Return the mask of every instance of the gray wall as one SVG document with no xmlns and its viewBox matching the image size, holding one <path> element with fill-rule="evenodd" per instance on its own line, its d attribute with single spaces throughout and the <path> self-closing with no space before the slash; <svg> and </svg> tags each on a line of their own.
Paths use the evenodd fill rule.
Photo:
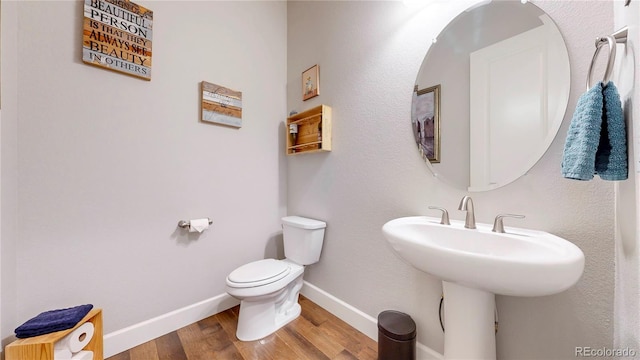
<svg viewBox="0 0 640 360">
<path fill-rule="evenodd" d="M 455 210 L 459 200 L 464 194 L 433 177 L 416 151 L 410 124 L 411 95 L 418 71 L 432 38 L 469 2 L 439 2 L 419 12 L 404 7 L 402 2 L 295 2 L 288 3 L 288 108 L 300 111 L 322 103 L 333 106 L 333 152 L 325 154 L 301 155 L 288 158 L 288 212 L 326 220 L 328 224 L 321 262 L 308 268 L 305 276 L 308 281 L 372 316 L 386 309 L 396 309 L 411 314 L 417 322 L 420 342 L 439 352 L 443 352 L 443 338 L 438 321 L 437 311 L 441 293 L 440 281 L 411 267 L 394 255 L 382 236 L 381 227 L 388 220 L 402 216 L 422 214 L 437 215 L 426 208 L 431 204 L 449 208 L 453 218 L 461 219 L 464 214 Z M 601 181 L 577 182 L 560 178 L 560 164 L 564 139 L 578 96 L 583 92 L 587 69 L 594 50 L 593 38 L 611 31 L 613 14 L 611 2 L 555 1 L 536 1 L 557 23 L 568 44 L 572 73 L 572 90 L 565 122 L 547 153 L 526 176 L 507 186 L 490 192 L 473 194 L 478 222 L 490 223 L 496 214 L 506 212 L 525 214 L 528 218 L 517 221 L 518 226 L 543 230 L 562 236 L 580 247 L 586 255 L 585 273 L 576 286 L 561 294 L 536 298 L 496 297 L 501 319 L 497 350 L 501 359 L 573 359 L 575 346 L 611 347 L 613 342 L 612 323 L 614 278 L 613 184 Z M 301 102 L 300 73 L 316 62 L 321 66 L 321 95 L 311 100 Z"/>
<path fill-rule="evenodd" d="M 285 173 L 281 124 L 286 115 L 286 4 L 282 2 L 201 2 L 169 1 L 139 2 L 154 11 L 153 74 L 149 82 L 81 63 L 82 1 L 26 1 L 13 4 L 12 22 L 6 24 L 3 11 L 3 30 L 11 23 L 18 29 L 14 55 L 3 52 L 3 89 L 17 89 L 17 100 L 3 103 L 2 122 L 2 252 L 2 272 L 3 338 L 12 334 L 15 326 L 44 310 L 91 303 L 104 309 L 105 334 L 223 293 L 226 275 L 239 265 L 275 254 L 276 242 L 281 231 L 280 218 L 286 210 Z M 243 128 L 237 129 L 199 122 L 200 95 L 199 83 L 204 80 L 243 91 Z M 177 229 L 179 219 L 211 217 L 214 226 L 198 237 Z M 5 172 L 12 160 L 5 161 L 5 149 L 18 160 L 16 172 Z M 4 231 L 15 215 L 17 228 L 9 234 Z M 5 125 L 17 124 L 17 132 L 5 134 Z M 16 187 L 17 200 L 4 193 Z M 5 63 L 6 57 L 15 56 L 20 62 Z M 18 302 L 11 312 L 12 298 Z M 5 247 L 16 247 L 5 254 Z M 15 276 L 15 283 L 4 277 Z"/>
<path fill-rule="evenodd" d="M 1 49 L 2 53 L 1 63 L 2 85 L 1 91 L 2 97 L 2 116 L 0 126 L 0 140 L 1 144 L 0 157 L 0 200 L 0 301 L 0 338 L 3 346 L 12 339 L 7 337 L 13 334 L 17 321 L 16 317 L 17 305 L 16 260 L 17 230 L 17 191 L 18 187 L 17 166 L 17 107 L 18 103 L 17 92 L 17 74 L 16 69 L 18 62 L 17 50 L 18 44 L 17 32 L 11 29 L 17 29 L 17 2 L 9 2 L 5 1 L 1 3 L 2 13 Z"/>
</svg>

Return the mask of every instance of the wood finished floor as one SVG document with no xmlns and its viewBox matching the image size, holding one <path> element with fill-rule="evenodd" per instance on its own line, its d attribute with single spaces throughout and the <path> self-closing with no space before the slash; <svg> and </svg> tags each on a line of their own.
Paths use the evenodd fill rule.
<svg viewBox="0 0 640 360">
<path fill-rule="evenodd" d="M 213 359 L 264 360 L 291 360 L 340 359 L 377 360 L 377 343 L 306 298 L 300 295 L 301 316 L 269 336 L 261 340 L 249 342 L 240 342 L 235 336 L 238 317 L 239 306 L 207 318 L 109 358 L 106 360 L 209 360 Z"/>
</svg>

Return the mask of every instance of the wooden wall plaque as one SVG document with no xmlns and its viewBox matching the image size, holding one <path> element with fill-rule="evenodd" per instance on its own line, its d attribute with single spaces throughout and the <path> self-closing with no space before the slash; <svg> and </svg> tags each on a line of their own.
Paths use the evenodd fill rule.
<svg viewBox="0 0 640 360">
<path fill-rule="evenodd" d="M 128 0 L 84 0 L 83 43 L 83 61 L 89 64 L 121 72 L 147 80 L 151 80 L 153 21 L 153 12 Z"/>
</svg>

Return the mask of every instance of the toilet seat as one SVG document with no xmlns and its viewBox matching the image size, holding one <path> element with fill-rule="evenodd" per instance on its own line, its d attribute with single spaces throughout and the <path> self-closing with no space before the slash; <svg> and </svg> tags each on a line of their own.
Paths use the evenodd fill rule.
<svg viewBox="0 0 640 360">
<path fill-rule="evenodd" d="M 277 281 L 285 277 L 290 273 L 291 269 L 288 263 L 286 262 L 274 259 L 263 259 L 246 264 L 238 268 L 229 274 L 226 281 L 228 286 L 236 288 L 245 288 L 263 286 Z"/>
</svg>

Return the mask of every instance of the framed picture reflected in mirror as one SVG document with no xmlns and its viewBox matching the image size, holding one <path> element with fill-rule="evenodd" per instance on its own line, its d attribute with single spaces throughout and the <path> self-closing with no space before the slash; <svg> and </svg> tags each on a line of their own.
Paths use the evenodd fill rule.
<svg viewBox="0 0 640 360">
<path fill-rule="evenodd" d="M 434 86 L 422 89 L 418 89 L 418 85 L 414 89 L 414 98 L 412 112 L 412 125 L 416 143 L 426 158 L 432 163 L 440 163 L 440 84 Z"/>
</svg>

